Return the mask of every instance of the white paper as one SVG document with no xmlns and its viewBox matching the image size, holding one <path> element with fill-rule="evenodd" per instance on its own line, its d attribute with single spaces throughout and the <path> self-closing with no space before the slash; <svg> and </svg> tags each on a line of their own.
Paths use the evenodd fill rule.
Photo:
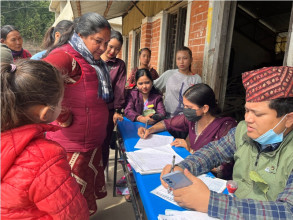
<svg viewBox="0 0 293 220">
<path fill-rule="evenodd" d="M 159 186 L 150 192 L 165 200 L 175 205 L 179 206 L 174 200 L 173 191 L 170 191 L 170 194 L 167 189 L 161 185 Z"/>
<path fill-rule="evenodd" d="M 143 174 L 156 173 L 160 173 L 164 167 L 168 164 L 171 164 L 173 159 L 173 155 L 175 155 L 175 162 L 176 164 L 182 161 L 184 159 L 176 153 L 171 147 L 165 146 L 158 150 L 154 148 L 147 148 L 139 150 L 132 152 L 127 152 L 128 161 L 133 168 L 134 168 L 136 172 Z"/>
<path fill-rule="evenodd" d="M 196 211 L 180 211 L 176 210 L 166 209 L 165 211 L 165 215 L 160 215 L 158 216 L 158 220 L 212 220 L 217 218 L 210 217 L 206 214 L 208 213 L 204 213 Z"/>
<path fill-rule="evenodd" d="M 167 145 L 172 143 L 174 138 L 173 136 L 168 136 L 153 134 L 152 134 L 146 139 L 142 139 L 141 137 L 137 143 L 134 148 L 141 148 L 139 149 L 146 148 L 155 148 L 161 146 Z"/>
<path fill-rule="evenodd" d="M 197 177 L 202 180 L 208 187 L 210 190 L 218 193 L 222 193 L 225 190 L 227 181 L 222 179 L 217 178 L 209 176 L 209 175 L 204 174 Z"/>
</svg>

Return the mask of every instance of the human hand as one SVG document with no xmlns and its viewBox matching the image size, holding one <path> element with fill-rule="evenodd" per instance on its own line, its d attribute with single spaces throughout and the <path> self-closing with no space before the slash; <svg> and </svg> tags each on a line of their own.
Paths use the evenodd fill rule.
<svg viewBox="0 0 293 220">
<path fill-rule="evenodd" d="M 173 165 L 169 164 L 165 166 L 162 171 L 160 176 L 161 184 L 166 188 L 170 187 L 169 186 L 162 178 L 162 176 L 171 172 L 172 166 Z M 177 166 L 175 166 L 174 169 L 174 171 L 179 171 L 183 172 L 183 169 L 181 167 Z"/>
<path fill-rule="evenodd" d="M 151 117 L 155 114 L 153 113 L 154 114 L 150 114 L 146 116 L 145 117 L 145 118 L 148 123 L 148 124 L 152 125 L 155 124 L 156 121 L 152 118 Z"/>
<path fill-rule="evenodd" d="M 70 114 L 68 118 L 65 122 L 61 123 L 62 122 L 58 122 L 58 125 L 64 128 L 68 127 L 72 124 L 73 118 L 72 114 Z"/>
<path fill-rule="evenodd" d="M 175 190 L 173 190 L 174 200 L 181 206 L 189 209 L 193 209 L 201 212 L 205 212 L 205 214 L 208 210 L 208 207 L 210 195 L 210 191 L 206 185 L 198 178 L 194 176 L 186 169 L 184 169 L 184 173 L 186 177 L 192 181 L 193 183 L 192 185 Z"/>
<path fill-rule="evenodd" d="M 138 135 L 140 138 L 144 138 L 143 139 L 148 137 L 151 133 L 150 133 L 149 129 L 143 128 L 145 127 L 142 127 L 138 128 Z"/>
<path fill-rule="evenodd" d="M 171 144 L 172 146 L 179 147 L 183 147 L 187 150 L 190 151 L 190 145 L 189 147 L 187 143 L 184 139 L 176 138 Z"/>
<path fill-rule="evenodd" d="M 115 112 L 113 116 L 114 127 L 115 125 L 116 127 L 117 121 L 117 120 L 122 121 L 123 121 L 123 116 L 120 114 L 116 112 Z"/>
</svg>

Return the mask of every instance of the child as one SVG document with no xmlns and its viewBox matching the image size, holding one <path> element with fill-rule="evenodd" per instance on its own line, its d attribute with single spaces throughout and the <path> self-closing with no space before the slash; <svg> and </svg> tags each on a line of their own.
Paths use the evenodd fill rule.
<svg viewBox="0 0 293 220">
<path fill-rule="evenodd" d="M 71 169 L 67 161 L 65 150 L 57 143 L 46 139 L 44 133 L 50 131 L 57 131 L 59 127 L 46 124 L 55 120 L 58 116 L 61 110 L 61 105 L 64 89 L 62 76 L 54 67 L 44 61 L 22 60 L 17 65 L 11 64 L 1 64 L 1 71 L 1 179 L 1 218 L 7 219 L 89 219 L 89 213 L 86 201 L 83 197 L 76 181 L 71 175 Z"/>
<path fill-rule="evenodd" d="M 120 121 L 124 119 L 121 114 L 121 110 L 123 109 L 125 102 L 125 95 L 126 71 L 125 62 L 117 57 L 120 51 L 123 44 L 123 38 L 120 32 L 111 29 L 111 36 L 106 51 L 102 54 L 101 58 L 106 62 L 109 69 L 111 82 L 114 97 L 114 100 L 108 104 L 109 113 L 107 129 L 107 136 L 103 144 L 102 150 L 103 160 L 103 164 L 104 168 L 108 165 L 109 152 L 109 147 L 114 127 L 118 119 Z"/>
<path fill-rule="evenodd" d="M 151 50 L 148 48 L 143 48 L 139 50 L 139 63 L 140 63 L 139 67 L 137 67 L 133 69 L 132 70 L 129 77 L 127 81 L 129 89 L 130 87 L 131 89 L 134 85 L 135 87 L 135 76 L 138 69 L 148 69 L 150 72 L 153 80 L 154 80 L 160 77 L 159 76 L 157 72 L 154 68 L 149 68 L 149 65 L 151 57 Z"/>
<path fill-rule="evenodd" d="M 162 99 L 162 95 L 153 87 L 153 82 L 151 74 L 148 69 L 139 69 L 136 73 L 135 79 L 137 88 L 132 89 L 130 93 L 127 98 L 127 105 L 125 109 L 125 116 L 132 121 L 138 121 L 144 123 L 148 122 L 148 124 L 153 124 L 157 121 L 161 120 L 165 118 L 166 114 Z"/>
<path fill-rule="evenodd" d="M 201 78 L 198 74 L 194 74 L 191 72 L 192 54 L 191 50 L 187 47 L 181 47 L 176 53 L 176 64 L 178 69 L 169 70 L 163 73 L 160 78 L 154 81 L 154 86 L 161 91 L 166 90 L 165 97 L 165 102 L 164 102 L 166 109 L 167 114 L 167 118 L 169 118 L 182 113 L 183 109 L 183 93 L 191 86 L 198 83 L 201 83 Z"/>
</svg>

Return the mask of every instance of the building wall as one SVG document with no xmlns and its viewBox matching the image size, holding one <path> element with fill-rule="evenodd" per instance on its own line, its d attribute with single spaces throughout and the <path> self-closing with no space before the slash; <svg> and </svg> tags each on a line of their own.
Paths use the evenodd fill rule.
<svg viewBox="0 0 293 220">
<path fill-rule="evenodd" d="M 188 47 L 191 49 L 193 56 L 192 71 L 193 73 L 202 74 L 204 51 L 206 37 L 207 19 L 208 17 L 209 1 L 193 1 L 191 7 L 190 22 L 189 33 Z"/>
<path fill-rule="evenodd" d="M 192 1 L 191 8 L 190 17 L 186 20 L 189 21 L 188 27 L 189 33 L 184 33 L 188 36 L 187 45 L 191 50 L 193 55 L 192 72 L 202 75 L 204 51 L 206 36 L 207 21 L 208 15 L 209 5 L 209 1 Z M 161 31 L 162 25 L 162 16 L 159 16 L 160 13 L 158 13 L 151 17 L 147 17 L 142 20 L 140 28 L 141 30 L 140 48 L 147 47 L 151 49 L 152 53 L 150 65 L 158 71 L 160 63 L 157 61 L 163 62 L 164 58 L 159 59 L 159 51 L 160 47 L 159 43 L 165 39 L 161 39 L 163 34 L 163 38 L 168 37 Z M 128 75 L 131 70 L 131 61 L 132 59 L 131 48 L 134 44 L 132 36 L 129 31 L 128 64 Z M 123 27 L 125 21 L 128 19 L 136 20 L 132 17 L 128 16 L 127 19 L 123 17 Z"/>
<path fill-rule="evenodd" d="M 131 68 L 132 52 L 132 45 L 133 41 L 132 43 L 133 35 L 131 34 L 129 34 L 129 38 L 128 49 L 128 61 L 126 65 L 127 65 L 127 71 L 128 69 L 127 78 L 129 77 L 129 73 L 131 72 Z"/>
</svg>

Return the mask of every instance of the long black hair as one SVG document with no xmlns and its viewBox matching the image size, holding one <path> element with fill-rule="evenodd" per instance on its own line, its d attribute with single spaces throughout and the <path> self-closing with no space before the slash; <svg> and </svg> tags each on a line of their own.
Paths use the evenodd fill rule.
<svg viewBox="0 0 293 220">
<path fill-rule="evenodd" d="M 198 83 L 190 87 L 184 92 L 183 96 L 189 101 L 194 104 L 198 105 L 200 107 L 204 107 L 202 106 L 207 105 L 209 106 L 209 110 L 208 111 L 212 116 L 217 117 L 221 114 L 221 111 L 217 104 L 217 102 L 215 98 L 215 95 L 212 89 L 206 84 L 202 83 Z"/>
</svg>

